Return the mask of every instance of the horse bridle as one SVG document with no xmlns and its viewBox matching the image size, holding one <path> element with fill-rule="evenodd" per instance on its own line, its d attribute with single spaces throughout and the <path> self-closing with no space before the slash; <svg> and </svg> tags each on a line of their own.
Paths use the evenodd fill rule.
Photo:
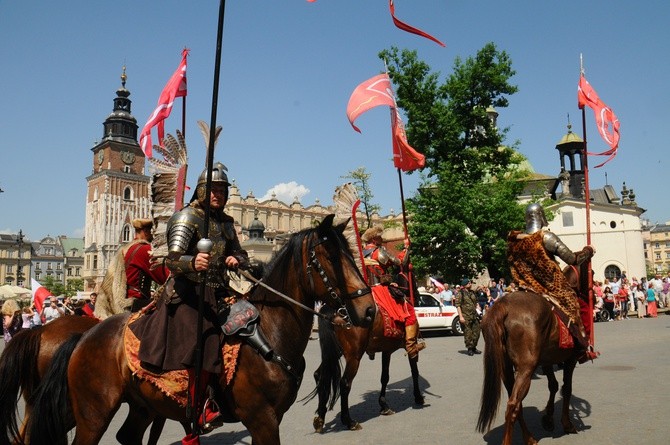
<svg viewBox="0 0 670 445">
<path fill-rule="evenodd" d="M 346 308 L 345 303 L 337 293 L 318 258 L 315 250 L 317 246 L 327 241 L 328 237 L 324 235 L 318 242 L 308 248 L 308 260 L 306 270 L 308 279 L 313 292 L 314 292 L 314 283 L 312 279 L 312 272 L 316 270 L 324 285 L 328 294 L 339 307 L 333 315 L 325 315 L 279 291 L 273 288 L 260 280 L 255 278 L 252 274 L 245 270 L 240 269 L 239 272 L 249 280 L 301 308 L 327 321 L 332 323 L 335 317 L 340 317 L 345 320 L 344 327 L 349 328 L 352 326 L 351 319 Z M 369 293 L 371 289 L 367 288 L 357 290 L 347 295 L 346 299 L 350 300 L 360 297 Z"/>
<path fill-rule="evenodd" d="M 321 279 L 325 287 L 328 294 L 338 307 L 334 315 L 326 316 L 316 311 L 312 311 L 319 316 L 332 322 L 333 318 L 337 316 L 344 320 L 344 326 L 349 329 L 352 325 L 349 313 L 342 298 L 337 292 L 326 273 L 316 254 L 316 247 L 328 240 L 328 235 L 323 235 L 315 244 L 310 246 L 308 253 L 309 257 L 306 269 L 308 279 L 314 292 L 314 283 L 312 279 L 312 272 L 316 271 Z M 369 294 L 370 290 L 367 286 L 363 289 L 358 289 L 345 296 L 345 300 L 351 300 Z"/>
</svg>

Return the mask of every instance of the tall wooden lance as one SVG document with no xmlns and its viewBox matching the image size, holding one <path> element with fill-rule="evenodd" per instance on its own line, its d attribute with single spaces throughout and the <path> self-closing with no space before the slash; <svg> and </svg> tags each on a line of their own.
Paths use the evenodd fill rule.
<svg viewBox="0 0 670 445">
<path fill-rule="evenodd" d="M 585 107 L 581 107 L 581 111 L 583 134 L 583 152 L 582 156 L 583 160 L 584 176 L 585 200 L 586 235 L 586 244 L 590 246 L 591 242 L 590 215 L 590 191 L 589 182 L 588 159 L 587 139 L 586 130 L 586 126 Z M 593 312 L 593 291 L 592 262 L 589 258 L 587 267 L 588 281 L 588 297 L 590 313 L 591 315 Z M 594 338 L 593 319 L 591 316 L 590 321 L 591 325 L 590 334 L 590 344 L 594 345 Z M 580 76 L 584 75 L 582 56 L 580 53 Z"/>
<path fill-rule="evenodd" d="M 225 0 L 220 0 L 215 60 L 210 128 L 210 135 L 207 149 L 206 166 L 207 170 L 205 192 L 205 206 L 203 237 L 198 244 L 198 250 L 204 252 L 210 252 L 213 244 L 208 238 L 211 215 L 210 202 L 213 162 L 214 164 L 214 150 L 216 139 L 216 128 L 220 69 L 225 7 Z M 207 283 L 207 272 L 205 271 L 199 288 L 198 303 L 197 334 L 195 355 L 196 359 L 195 374 L 195 388 L 192 408 L 190 414 L 193 430 L 197 432 L 197 408 L 200 402 L 199 400 L 200 376 L 203 364 L 203 340 L 202 336 L 204 307 L 204 299 Z"/>
</svg>

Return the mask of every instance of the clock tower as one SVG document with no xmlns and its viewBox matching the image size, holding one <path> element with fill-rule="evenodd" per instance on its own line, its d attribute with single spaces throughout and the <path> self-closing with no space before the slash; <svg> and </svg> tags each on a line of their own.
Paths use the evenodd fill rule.
<svg viewBox="0 0 670 445">
<path fill-rule="evenodd" d="M 137 141 L 138 124 L 136 120 L 131 114 L 130 92 L 125 88 L 127 78 L 124 65 L 121 77 L 122 85 L 117 91 L 112 112 L 103 123 L 103 137 L 91 150 L 93 154 L 92 173 L 86 179 L 87 185 L 84 246 L 85 260 L 83 274 L 85 291 L 97 291 L 111 260 L 121 245 L 132 240 L 134 236 L 132 220 L 136 218 L 148 218 L 150 214 L 149 177 L 144 175 L 145 163 L 145 156 Z"/>
</svg>

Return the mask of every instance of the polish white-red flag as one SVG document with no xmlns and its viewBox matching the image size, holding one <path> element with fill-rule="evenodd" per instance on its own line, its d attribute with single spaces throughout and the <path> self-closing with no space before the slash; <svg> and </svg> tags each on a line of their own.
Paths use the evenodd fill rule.
<svg viewBox="0 0 670 445">
<path fill-rule="evenodd" d="M 140 145 L 143 151 L 148 158 L 152 158 L 152 146 L 151 129 L 156 125 L 159 142 L 161 146 L 164 136 L 164 120 L 170 115 L 176 97 L 183 97 L 187 95 L 187 85 L 186 74 L 188 49 L 182 50 L 182 61 L 165 86 L 159 98 L 157 106 L 149 118 L 140 135 Z"/>
<path fill-rule="evenodd" d="M 601 167 L 615 156 L 617 151 L 620 138 L 620 124 L 618 119 L 613 110 L 602 101 L 586 79 L 584 75 L 581 74 L 578 87 L 578 105 L 581 110 L 585 105 L 593 110 L 595 117 L 598 131 L 605 142 L 609 145 L 610 149 L 600 153 L 588 153 L 594 155 L 610 155 L 606 161 L 595 167 L 596 168 Z"/>
<path fill-rule="evenodd" d="M 367 80 L 357 86 L 351 95 L 347 107 L 347 116 L 351 125 L 357 132 L 361 132 L 359 128 L 355 126 L 354 122 L 359 115 L 377 106 L 386 105 L 391 107 L 395 107 L 395 100 L 391 86 L 390 78 L 387 73 L 382 73 Z"/>
<path fill-rule="evenodd" d="M 43 286 L 33 278 L 31 278 L 31 286 L 32 302 L 36 309 L 37 313 L 41 313 L 44 305 L 45 300 L 53 295 L 48 289 Z"/>
<path fill-rule="evenodd" d="M 415 34 L 426 38 L 433 41 L 443 47 L 447 46 L 438 39 L 427 33 L 406 23 L 403 22 L 396 18 L 395 13 L 395 9 L 394 0 L 389 0 L 389 6 L 392 19 L 396 27 L 407 32 Z"/>
<path fill-rule="evenodd" d="M 430 280 L 433 285 L 441 292 L 445 290 L 445 286 L 440 282 L 434 278 L 433 277 L 429 277 Z"/>
</svg>

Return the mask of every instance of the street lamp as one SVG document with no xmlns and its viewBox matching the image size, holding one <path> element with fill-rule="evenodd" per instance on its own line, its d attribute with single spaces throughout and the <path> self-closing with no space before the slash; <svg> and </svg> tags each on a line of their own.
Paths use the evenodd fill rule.
<svg viewBox="0 0 670 445">
<path fill-rule="evenodd" d="M 20 287 L 20 282 L 22 274 L 21 273 L 21 248 L 23 244 L 24 235 L 20 229 L 17 238 L 18 253 L 17 258 L 17 280 L 16 285 Z"/>
</svg>

